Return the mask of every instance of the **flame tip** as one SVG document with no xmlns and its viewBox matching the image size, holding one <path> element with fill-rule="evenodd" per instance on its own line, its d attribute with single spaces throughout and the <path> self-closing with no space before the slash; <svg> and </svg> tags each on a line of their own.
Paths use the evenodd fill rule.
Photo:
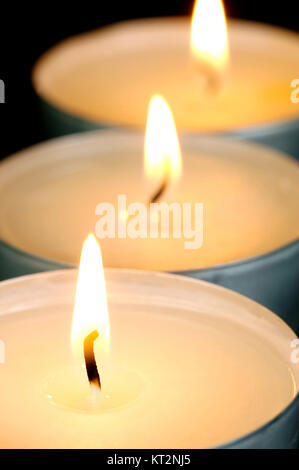
<svg viewBox="0 0 299 470">
<path fill-rule="evenodd" d="M 193 55 L 198 62 L 205 62 L 209 64 L 219 71 L 225 68 L 229 59 L 229 52 L 227 26 L 225 10 L 224 5 L 222 0 L 196 0 L 193 10 L 191 29 L 191 50 Z"/>
<path fill-rule="evenodd" d="M 180 175 L 182 165 L 180 148 L 175 123 L 170 106 L 162 95 L 157 93 L 151 97 L 148 110 L 145 141 L 145 170 L 147 175 L 155 179 L 164 177 L 166 171 L 172 180 L 176 178 Z"/>
<path fill-rule="evenodd" d="M 97 332 L 101 337 L 104 349 L 108 347 L 110 333 L 104 274 L 100 244 L 95 236 L 92 232 L 87 235 L 83 244 L 79 268 L 74 311 L 71 335 L 72 347 L 75 354 L 82 355 L 82 346 L 86 337 L 93 332 Z"/>
</svg>

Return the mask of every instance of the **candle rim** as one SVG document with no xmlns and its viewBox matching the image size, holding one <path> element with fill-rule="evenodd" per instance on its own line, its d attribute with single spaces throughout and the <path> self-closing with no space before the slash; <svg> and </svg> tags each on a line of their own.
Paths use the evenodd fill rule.
<svg viewBox="0 0 299 470">
<path fill-rule="evenodd" d="M 240 315 L 244 316 L 247 311 L 249 316 L 259 320 L 262 315 L 268 325 L 258 323 L 259 331 L 269 332 L 269 325 L 273 326 L 272 331 L 279 331 L 280 338 L 291 339 L 296 339 L 297 335 L 287 323 L 279 316 L 268 308 L 248 297 L 225 287 L 203 280 L 174 273 L 123 268 L 104 268 L 105 273 L 106 285 L 109 299 L 110 286 L 115 282 L 123 282 L 130 285 L 128 278 L 137 276 L 143 284 L 149 281 L 149 286 L 155 285 L 157 289 L 161 289 L 162 294 L 156 297 L 152 295 L 150 297 L 150 305 L 155 306 L 162 306 L 161 302 L 163 298 L 167 299 L 167 305 L 174 308 L 185 308 L 198 313 L 208 314 L 199 309 L 197 303 L 195 309 L 190 309 L 191 305 L 194 305 L 194 299 L 186 300 L 185 289 L 181 289 L 183 301 L 180 305 L 175 295 L 168 297 L 164 295 L 164 287 L 160 287 L 163 281 L 168 281 L 178 283 L 183 287 L 198 287 L 208 295 L 220 294 L 220 299 L 228 303 L 234 305 L 238 304 L 238 308 L 244 307 L 244 312 Z M 4 289 L 16 286 L 29 282 L 42 282 L 53 281 L 53 288 L 57 287 L 57 282 L 61 282 L 61 278 L 66 280 L 67 282 L 76 284 L 78 273 L 78 268 L 67 268 L 28 274 L 0 281 L 0 292 Z M 0 309 L 0 317 L 16 313 L 17 309 L 13 308 L 4 314 Z M 134 299 L 138 299 L 143 301 L 145 297 L 136 295 L 135 283 L 134 286 Z M 218 317 L 222 311 L 218 310 L 219 307 L 212 304 L 212 309 L 216 309 Z M 119 294 L 113 297 L 113 302 L 119 303 Z M 127 297 L 124 296 L 121 298 L 131 302 L 131 296 Z M 24 304 L 17 304 L 17 308 L 24 308 Z M 0 307 L 7 307 L 7 303 L 2 303 Z M 225 318 L 231 319 L 232 317 L 226 313 Z M 202 300 L 203 292 L 200 292 L 200 299 Z M 238 324 L 244 325 L 244 322 L 237 321 Z M 25 299 L 32 301 L 32 296 Z M 56 299 L 51 297 L 51 301 L 56 301 Z M 215 315 L 210 310 L 209 315 Z M 11 303 L 15 306 L 15 300 Z"/>
</svg>

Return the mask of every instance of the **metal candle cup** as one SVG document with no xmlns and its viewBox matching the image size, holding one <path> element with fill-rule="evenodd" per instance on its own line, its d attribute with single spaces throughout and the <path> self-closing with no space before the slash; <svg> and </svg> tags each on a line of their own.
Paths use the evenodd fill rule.
<svg viewBox="0 0 299 470">
<path fill-rule="evenodd" d="M 147 193 L 140 178 L 142 171 L 143 135 L 128 133 L 107 131 L 82 134 L 62 138 L 41 144 L 21 152 L 2 163 L 0 186 L 2 205 L 2 229 L 9 230 L 5 237 L 1 234 L 0 252 L 1 258 L 0 275 L 2 279 L 24 274 L 73 266 L 75 261 L 62 254 L 62 259 L 46 253 L 67 249 L 78 240 L 94 227 L 82 219 L 88 215 L 94 224 L 97 220 L 94 215 L 95 207 L 101 201 L 109 200 L 108 193 L 126 189 L 134 192 L 138 200 L 145 200 L 152 192 Z M 215 248 L 210 248 L 211 254 L 205 252 L 211 236 L 215 238 L 220 256 L 226 250 L 222 235 L 224 226 L 217 222 L 217 216 L 204 241 L 204 245 L 196 252 L 183 250 L 180 254 L 176 247 L 171 248 L 172 240 L 165 240 L 167 246 L 155 246 L 142 262 L 143 240 L 111 240 L 102 240 L 107 266 L 125 266 L 143 268 L 150 265 L 152 269 L 170 271 L 205 280 L 227 287 L 243 294 L 270 308 L 299 332 L 298 308 L 299 302 L 298 290 L 299 276 L 299 242 L 295 235 L 287 242 L 259 253 L 245 255 L 228 262 L 213 260 L 206 267 L 200 266 L 204 255 L 210 258 Z M 204 179 L 195 180 L 198 190 L 191 189 L 191 196 L 201 202 L 204 189 L 209 193 L 208 199 L 216 198 L 211 207 L 219 205 L 225 210 L 226 198 L 217 201 L 217 191 L 228 191 L 239 179 L 229 181 L 230 171 L 223 165 L 219 176 L 213 155 L 227 155 L 241 162 L 245 159 L 244 153 L 266 166 L 269 158 L 285 167 L 291 166 L 290 178 L 296 178 L 297 163 L 257 145 L 232 142 L 225 140 L 212 140 L 189 136 L 182 138 L 183 170 L 191 179 L 185 176 L 188 191 L 193 177 Z M 26 178 L 30 173 L 34 174 L 36 183 L 28 181 L 29 187 L 23 187 L 22 196 L 14 194 L 15 200 L 11 209 L 12 222 L 7 216 L 6 202 L 12 205 L 5 188 L 16 185 L 20 189 L 19 181 L 26 185 Z M 73 173 L 85 196 L 84 206 L 80 210 L 81 199 L 74 201 L 76 191 L 69 188 L 65 194 L 66 178 Z M 64 193 L 70 201 L 66 207 L 75 206 L 79 211 L 79 219 L 69 219 L 69 235 L 63 232 L 67 229 L 66 218 L 70 216 L 69 209 L 64 208 Z M 32 185 L 47 187 L 46 193 L 31 195 Z M 42 212 L 33 212 L 30 200 L 39 204 L 45 201 Z M 232 242 L 232 249 L 246 247 L 246 240 Z M 189 174 L 187 169 L 188 153 L 194 153 Z M 266 230 L 256 233 L 255 238 L 269 237 Z M 248 211 L 254 215 L 248 222 L 249 226 L 255 222 L 255 207 Z M 90 191 L 95 191 L 95 200 L 88 203 Z M 216 167 L 208 177 L 210 164 Z M 256 183 L 250 180 L 248 194 L 252 193 L 250 187 Z M 241 196 L 233 191 L 232 196 L 238 200 Z M 240 217 L 248 213 L 240 207 Z M 96 182 L 93 190 L 90 181 L 91 177 Z M 32 248 L 25 248 L 24 242 L 31 243 Z M 40 242 L 45 244 L 43 253 L 39 247 Z M 45 164 L 47 169 L 43 177 L 41 171 Z M 257 199 L 257 208 L 264 202 Z M 224 181 L 226 190 L 219 188 Z M 245 183 L 243 172 L 240 182 Z M 110 188 L 106 194 L 105 183 Z M 85 173 L 94 168 L 89 176 Z M 165 249 L 171 250 L 168 256 Z M 133 188 L 139 184 L 141 188 Z M 47 181 L 50 174 L 52 179 Z M 231 169 L 235 171 L 234 164 Z"/>
<path fill-rule="evenodd" d="M 3 383 L 0 403 L 1 415 L 6 427 L 0 438 L 1 448 L 210 448 L 293 449 L 298 445 L 298 366 L 292 362 L 290 346 L 296 336 L 276 315 L 249 299 L 215 285 L 178 276 L 138 271 L 108 269 L 105 273 L 111 331 L 113 361 L 121 360 L 121 366 L 131 373 L 124 376 L 132 381 L 112 388 L 110 398 L 114 404 L 113 409 L 99 407 L 96 411 L 77 409 L 74 397 L 77 391 L 73 380 L 68 340 L 73 307 L 77 271 L 71 270 L 37 274 L 0 283 L 1 304 L 0 309 L 1 337 L 9 351 L 6 365 L 0 365 L 0 373 Z M 16 390 L 13 373 L 19 368 L 23 371 L 18 377 L 22 395 Z M 179 418 L 181 426 L 172 426 Z M 12 400 L 14 404 L 13 411 L 9 405 Z M 82 383 L 87 380 L 84 374 Z"/>
<path fill-rule="evenodd" d="M 190 35 L 190 19 L 181 18 L 131 21 L 69 39 L 44 54 L 35 66 L 33 73 L 33 85 L 38 96 L 47 136 L 51 137 L 100 128 L 114 127 L 143 128 L 145 122 L 146 108 L 152 93 L 162 93 L 172 108 L 179 131 L 196 134 L 221 135 L 229 138 L 246 139 L 267 145 L 299 158 L 299 107 L 290 98 L 295 89 L 290 86 L 296 76 L 296 59 L 299 55 L 298 35 L 278 28 L 242 21 L 229 21 L 228 25 L 231 53 L 227 82 L 218 93 L 210 94 L 202 90 L 200 73 L 193 67 L 189 49 Z M 65 88 L 60 89 L 62 81 L 66 80 Z M 80 57 L 84 57 L 84 64 L 80 66 Z M 65 79 L 68 73 L 71 78 Z"/>
</svg>

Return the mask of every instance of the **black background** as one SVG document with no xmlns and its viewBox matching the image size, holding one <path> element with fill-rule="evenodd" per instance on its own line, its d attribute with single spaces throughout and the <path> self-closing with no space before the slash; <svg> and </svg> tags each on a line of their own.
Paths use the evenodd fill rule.
<svg viewBox="0 0 299 470">
<path fill-rule="evenodd" d="M 69 2 L 63 1 L 58 2 L 46 0 L 38 3 L 28 2 L 23 3 L 13 2 L 2 4 L 0 14 L 0 78 L 4 80 L 6 91 L 6 104 L 0 104 L 0 158 L 15 151 L 43 139 L 40 127 L 34 94 L 31 89 L 30 72 L 35 61 L 41 53 L 60 40 L 71 35 L 104 25 L 131 18 L 191 14 L 193 6 L 193 0 L 151 0 L 127 1 L 117 0 Z M 267 0 L 254 1 L 236 0 L 225 0 L 226 10 L 229 16 L 271 23 L 299 31 L 299 9 L 298 2 L 293 0 L 286 0 L 271 2 Z"/>
</svg>

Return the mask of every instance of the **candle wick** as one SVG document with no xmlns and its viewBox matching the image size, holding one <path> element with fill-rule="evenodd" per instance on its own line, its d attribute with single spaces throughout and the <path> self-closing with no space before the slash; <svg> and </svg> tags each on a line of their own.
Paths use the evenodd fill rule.
<svg viewBox="0 0 299 470">
<path fill-rule="evenodd" d="M 221 89 L 221 83 L 222 85 L 221 77 L 215 72 L 216 73 L 212 73 L 206 77 L 206 84 L 205 84 L 207 92 L 212 95 L 218 95 Z"/>
<path fill-rule="evenodd" d="M 150 199 L 150 204 L 157 202 L 161 197 L 165 191 L 168 185 L 168 176 L 169 175 L 165 176 L 160 186 L 156 192 L 153 195 Z"/>
<path fill-rule="evenodd" d="M 95 358 L 94 351 L 94 341 L 98 338 L 99 334 L 97 330 L 94 330 L 85 338 L 84 343 L 84 355 L 86 367 L 87 374 L 90 385 L 96 386 L 101 391 L 101 382 Z"/>
<path fill-rule="evenodd" d="M 170 163 L 169 158 L 165 158 L 164 172 L 164 176 L 160 186 L 152 196 L 149 201 L 149 205 L 158 201 L 164 193 L 168 186 L 169 182 L 170 171 L 171 167 Z"/>
</svg>

